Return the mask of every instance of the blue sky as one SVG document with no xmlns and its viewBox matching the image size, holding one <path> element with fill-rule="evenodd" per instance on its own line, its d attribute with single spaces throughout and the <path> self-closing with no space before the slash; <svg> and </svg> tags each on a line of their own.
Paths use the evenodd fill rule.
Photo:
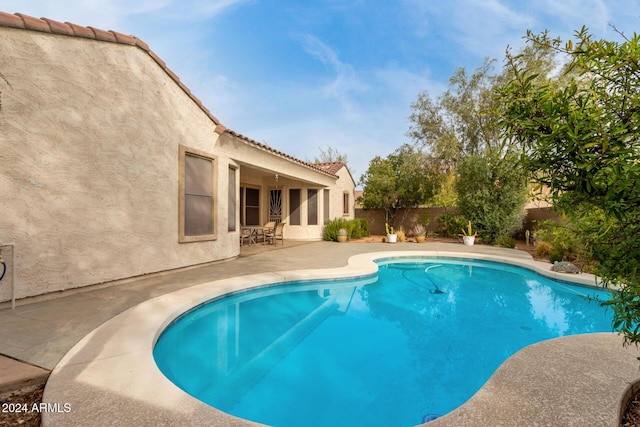
<svg viewBox="0 0 640 427">
<path fill-rule="evenodd" d="M 616 38 L 609 23 L 631 34 L 640 24 L 640 0 L 546 0 L 530 1 L 508 0 L 303 0 L 133 0 L 33 0 L 11 1 L 0 0 L 0 10 L 10 13 L 16 12 L 136 35 L 151 47 L 225 126 L 256 140 L 304 160 L 311 160 L 330 145 L 347 155 L 357 181 L 375 155 L 385 156 L 408 140 L 410 106 L 420 92 L 427 91 L 434 98 L 446 88 L 448 79 L 458 66 L 473 70 L 487 57 L 497 58 L 500 66 L 507 45 L 518 48 L 527 29 L 540 32 L 548 28 L 552 36 L 571 37 L 574 31 L 585 24 L 597 37 Z"/>
</svg>

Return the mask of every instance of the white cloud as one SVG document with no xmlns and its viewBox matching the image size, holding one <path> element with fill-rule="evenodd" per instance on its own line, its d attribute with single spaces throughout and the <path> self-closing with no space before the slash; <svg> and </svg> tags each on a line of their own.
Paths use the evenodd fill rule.
<svg viewBox="0 0 640 427">
<path fill-rule="evenodd" d="M 201 22 L 220 15 L 237 6 L 255 1 L 256 0 L 178 0 L 170 0 L 170 4 L 164 11 L 166 16 L 176 21 L 187 22 Z"/>
<path fill-rule="evenodd" d="M 437 48 L 450 50 L 455 55 L 468 58 L 501 57 L 507 44 L 517 41 L 535 21 L 533 17 L 524 11 L 521 2 L 510 5 L 508 1 L 500 0 L 462 0 L 454 2 L 425 2 L 418 0 L 404 0 L 408 22 L 415 28 L 413 33 L 429 42 L 439 40 L 443 43 Z"/>
<path fill-rule="evenodd" d="M 200 15 L 204 15 L 209 17 L 220 14 L 226 9 L 232 6 L 250 1 L 251 0 L 203 0 L 199 1 L 191 8 L 195 13 L 191 14 L 195 16 Z M 178 1 L 179 4 L 183 4 L 183 2 Z"/>
<path fill-rule="evenodd" d="M 603 0 L 564 0 L 560 2 L 552 0 L 546 0 L 536 4 L 539 16 L 549 19 L 556 20 L 569 32 L 577 30 L 584 25 L 595 31 L 605 31 L 611 19 L 611 14 L 609 9 Z"/>
<path fill-rule="evenodd" d="M 48 1 L 42 0 L 25 0 L 20 2 L 0 0 L 0 10 L 10 13 L 21 13 L 39 18 L 45 17 L 63 22 L 70 22 L 84 26 L 92 26 L 103 29 L 111 29 L 128 33 L 123 26 L 126 17 L 133 14 L 148 13 L 165 7 L 172 2 L 168 0 L 133 2 L 121 0 L 112 1 L 108 0 L 94 0 L 78 2 L 71 0 Z"/>
<path fill-rule="evenodd" d="M 140 15 L 167 11 L 167 15 L 176 20 L 206 19 L 219 14 L 229 7 L 252 0 L 201 0 L 197 1 L 165 0 L 143 0 L 139 1 L 123 0 L 86 0 L 82 1 L 70 0 L 25 0 L 18 2 L 14 1 L 0 0 L 0 10 L 10 13 L 18 12 L 38 18 L 44 17 L 64 22 L 70 22 L 84 26 L 92 26 L 107 30 L 111 29 L 125 33 L 132 33 L 132 28 L 125 28 L 127 19 Z"/>
<path fill-rule="evenodd" d="M 519 44 L 520 40 L 527 28 L 531 27 L 535 21 L 533 17 L 523 12 L 511 8 L 503 2 L 496 0 L 487 1 L 471 0 L 463 7 L 455 10 L 455 30 L 459 35 L 457 39 L 465 50 L 465 56 L 470 54 L 480 57 L 502 57 L 507 44 Z M 455 35 L 450 35 L 455 39 Z"/>
<path fill-rule="evenodd" d="M 477 26 L 499 27 L 504 25 L 508 28 L 519 28 L 531 24 L 532 18 L 526 14 L 516 10 L 520 4 L 516 4 L 514 8 L 511 8 L 499 0 L 471 0 L 468 6 L 470 6 L 465 8 L 467 16 L 471 22 L 476 22 Z M 491 25 L 487 25 L 487 22 L 491 22 Z"/>
<path fill-rule="evenodd" d="M 445 86 L 433 80 L 430 69 L 425 69 L 418 72 L 414 72 L 406 68 L 398 66 L 390 66 L 375 70 L 374 75 L 376 79 L 383 88 L 383 92 L 389 92 L 395 99 L 400 100 L 408 107 L 417 98 L 418 94 L 426 90 L 433 96 L 436 96 L 444 91 Z"/>
<path fill-rule="evenodd" d="M 336 51 L 332 49 L 315 36 L 308 34 L 299 36 L 304 49 L 307 53 L 321 62 L 330 68 L 332 72 L 331 81 L 323 86 L 321 90 L 325 96 L 339 99 L 346 101 L 347 95 L 353 92 L 366 90 L 367 86 L 358 77 L 353 67 L 349 64 L 345 63 L 340 60 Z"/>
</svg>

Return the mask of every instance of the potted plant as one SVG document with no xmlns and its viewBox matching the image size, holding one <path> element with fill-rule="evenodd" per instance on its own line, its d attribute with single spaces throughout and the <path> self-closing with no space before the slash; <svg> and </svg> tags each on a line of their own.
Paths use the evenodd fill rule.
<svg viewBox="0 0 640 427">
<path fill-rule="evenodd" d="M 466 245 L 474 245 L 475 238 L 478 234 L 474 232 L 473 233 L 472 226 L 470 219 L 466 228 L 462 228 L 462 232 L 461 236 L 463 237 L 463 243 Z"/>
<path fill-rule="evenodd" d="M 416 240 L 417 243 L 424 243 L 426 238 L 426 227 L 421 223 L 419 223 L 414 226 L 414 233 Z"/>
<path fill-rule="evenodd" d="M 387 236 L 387 242 L 390 243 L 396 243 L 397 239 L 397 235 L 394 231 L 393 227 L 388 225 L 388 223 L 385 223 L 385 225 Z"/>
<path fill-rule="evenodd" d="M 406 239 L 406 235 L 404 230 L 401 225 L 396 231 L 397 238 L 396 239 L 397 242 L 404 242 Z"/>
<path fill-rule="evenodd" d="M 348 237 L 348 233 L 346 229 L 344 228 L 340 228 L 337 234 L 337 241 L 341 243 L 342 243 L 346 242 Z"/>
</svg>

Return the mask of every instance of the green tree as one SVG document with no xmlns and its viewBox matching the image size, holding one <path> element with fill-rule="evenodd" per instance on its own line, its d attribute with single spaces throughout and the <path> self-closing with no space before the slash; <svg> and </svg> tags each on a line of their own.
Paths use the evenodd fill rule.
<svg viewBox="0 0 640 427">
<path fill-rule="evenodd" d="M 412 124 L 408 135 L 417 144 L 426 148 L 445 165 L 447 170 L 455 170 L 457 164 L 466 156 L 492 152 L 498 155 L 504 154 L 506 149 L 497 121 L 498 116 L 494 114 L 495 108 L 494 90 L 501 77 L 493 72 L 495 60 L 487 60 L 469 76 L 464 68 L 458 68 L 450 78 L 448 89 L 434 101 L 427 91 L 419 94 L 416 102 L 411 105 L 412 111 L 409 119 Z"/>
<path fill-rule="evenodd" d="M 456 185 L 456 191 L 458 195 L 458 205 L 460 212 L 467 220 L 471 220 L 474 227 L 484 241 L 493 245 L 499 237 L 508 235 L 522 226 L 523 209 L 527 198 L 527 173 L 517 163 L 517 159 L 514 155 L 510 155 L 505 158 L 487 155 L 466 156 L 461 162 L 459 168 L 459 175 Z"/>
<path fill-rule="evenodd" d="M 359 201 L 365 209 L 379 208 L 384 210 L 386 223 L 396 226 L 397 215 L 400 209 L 405 209 L 404 215 L 397 224 L 401 226 L 410 209 L 426 203 L 436 194 L 441 182 L 438 163 L 419 150 L 408 144 L 404 144 L 386 158 L 376 156 L 370 162 L 367 170 L 360 179 L 363 184 L 363 195 Z"/>
<path fill-rule="evenodd" d="M 521 172 L 511 166 L 516 160 L 513 153 L 519 152 L 518 141 L 504 137 L 500 127 L 497 98 L 495 89 L 508 79 L 508 69 L 497 75 L 494 69 L 495 60 L 487 60 L 469 76 L 464 68 L 457 69 L 449 81 L 449 88 L 433 102 L 427 91 L 422 93 L 412 107 L 410 137 L 420 146 L 426 147 L 441 161 L 450 177 L 455 177 L 456 198 L 447 197 L 448 201 L 456 204 L 466 216 L 474 222 L 486 241 L 493 243 L 501 234 L 506 234 L 522 224 L 517 222 L 522 215 L 525 200 L 526 183 Z M 551 73 L 555 66 L 554 57 L 551 49 L 527 46 L 520 55 L 530 68 L 546 74 Z M 478 183 L 487 184 L 481 189 Z"/>
<path fill-rule="evenodd" d="M 569 41 L 563 46 L 559 39 L 550 39 L 547 33 L 537 35 L 527 34 L 528 42 L 554 49 L 568 58 L 568 65 L 561 79 L 541 79 L 538 74 L 527 68 L 521 57 L 507 52 L 507 67 L 511 78 L 500 88 L 502 124 L 506 136 L 524 147 L 523 156 L 525 163 L 538 181 L 551 189 L 554 202 L 570 215 L 599 265 L 598 273 L 608 285 L 622 285 L 609 303 L 614 309 L 614 326 L 625 334 L 626 342 L 640 343 L 640 284 L 638 278 L 640 263 L 640 89 L 640 39 L 636 33 L 630 39 L 620 33 L 621 41 L 595 40 L 585 27 L 575 33 L 575 41 Z"/>
<path fill-rule="evenodd" d="M 441 185 L 438 191 L 434 196 L 431 202 L 433 206 L 442 207 L 457 207 L 457 194 L 455 188 L 457 177 L 454 172 L 443 172 L 441 179 Z"/>
</svg>

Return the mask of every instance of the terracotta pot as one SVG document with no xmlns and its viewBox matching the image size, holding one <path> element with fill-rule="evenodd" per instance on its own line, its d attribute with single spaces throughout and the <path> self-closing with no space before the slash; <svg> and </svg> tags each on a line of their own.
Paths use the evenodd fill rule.
<svg viewBox="0 0 640 427">
<path fill-rule="evenodd" d="M 347 241 L 347 235 L 337 235 L 337 238 L 338 242 L 343 243 Z"/>
<path fill-rule="evenodd" d="M 417 235 L 416 238 L 416 242 L 419 243 L 424 243 L 426 239 L 426 236 L 424 235 Z"/>
</svg>

